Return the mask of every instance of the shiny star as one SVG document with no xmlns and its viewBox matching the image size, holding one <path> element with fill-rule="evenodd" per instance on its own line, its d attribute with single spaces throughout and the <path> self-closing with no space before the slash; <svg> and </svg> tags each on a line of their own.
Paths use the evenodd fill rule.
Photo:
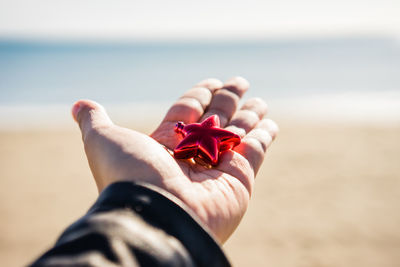
<svg viewBox="0 0 400 267">
<path fill-rule="evenodd" d="M 183 139 L 176 147 L 174 150 L 174 157 L 177 159 L 183 159 L 198 158 L 206 163 L 214 166 L 218 164 L 219 156 L 220 153 L 228 150 L 240 144 L 240 136 L 229 131 L 220 128 L 220 123 L 218 115 L 214 115 L 209 117 L 201 123 L 195 123 L 186 125 L 182 122 L 178 122 L 175 127 L 175 132 L 176 132 L 182 135 Z"/>
</svg>

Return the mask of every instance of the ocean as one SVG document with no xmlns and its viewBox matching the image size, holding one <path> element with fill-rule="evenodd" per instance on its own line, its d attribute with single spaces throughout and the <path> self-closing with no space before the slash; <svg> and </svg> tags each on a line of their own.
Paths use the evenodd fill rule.
<svg viewBox="0 0 400 267">
<path fill-rule="evenodd" d="M 4 113 L 0 117 L 2 123 L 30 114 L 46 109 L 69 106 L 78 99 L 85 98 L 96 100 L 107 107 L 146 106 L 165 106 L 175 100 L 195 83 L 205 78 L 213 77 L 225 80 L 233 76 L 239 75 L 249 79 L 251 86 L 248 96 L 260 96 L 273 104 L 279 102 L 282 108 L 287 100 L 293 103 L 307 102 L 320 104 L 329 98 L 337 101 L 346 100 L 351 107 L 353 101 L 363 101 L 367 98 L 366 104 L 370 105 L 376 98 L 380 106 L 375 109 L 391 107 L 388 111 L 400 112 L 396 107 L 400 102 L 400 43 L 397 39 L 378 37 L 365 38 L 339 38 L 317 39 L 214 42 L 210 41 L 196 42 L 83 42 L 0 40 L 0 110 Z M 349 101 L 349 95 L 354 98 Z"/>
</svg>

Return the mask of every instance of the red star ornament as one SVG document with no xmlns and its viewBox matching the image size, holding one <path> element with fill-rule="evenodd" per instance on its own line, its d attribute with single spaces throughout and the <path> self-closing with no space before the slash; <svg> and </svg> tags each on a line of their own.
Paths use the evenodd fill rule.
<svg viewBox="0 0 400 267">
<path fill-rule="evenodd" d="M 174 157 L 177 159 L 188 159 L 192 158 L 196 159 L 198 158 L 208 164 L 215 166 L 218 164 L 220 153 L 231 149 L 240 144 L 241 140 L 240 136 L 224 129 L 220 128 L 220 121 L 218 115 L 212 115 L 201 123 L 194 123 L 186 125 L 182 122 L 178 122 L 175 127 L 175 132 L 182 135 L 183 139 L 176 147 L 174 150 Z"/>
</svg>

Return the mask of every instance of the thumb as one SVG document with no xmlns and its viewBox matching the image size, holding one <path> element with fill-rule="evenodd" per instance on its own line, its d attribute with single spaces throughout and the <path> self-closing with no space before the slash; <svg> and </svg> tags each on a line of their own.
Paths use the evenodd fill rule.
<svg viewBox="0 0 400 267">
<path fill-rule="evenodd" d="M 103 106 L 93 101 L 89 100 L 78 100 L 73 106 L 71 111 L 73 116 L 74 120 L 78 123 L 81 130 L 83 139 L 86 137 L 91 130 L 96 129 L 103 127 L 111 126 L 113 124 L 111 120 L 107 114 Z"/>
</svg>

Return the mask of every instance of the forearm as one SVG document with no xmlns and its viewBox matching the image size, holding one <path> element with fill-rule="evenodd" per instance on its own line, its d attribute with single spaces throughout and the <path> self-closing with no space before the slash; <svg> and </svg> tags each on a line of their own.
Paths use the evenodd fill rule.
<svg viewBox="0 0 400 267">
<path fill-rule="evenodd" d="M 118 266 L 229 266 L 229 263 L 219 246 L 199 221 L 195 219 L 179 200 L 155 187 L 143 184 L 135 184 L 127 182 L 113 184 L 103 191 L 96 202 L 86 215 L 69 227 L 61 236 L 54 247 L 37 260 L 32 266 L 75 266 L 79 265 L 92 266 L 103 266 L 111 264 Z"/>
</svg>

